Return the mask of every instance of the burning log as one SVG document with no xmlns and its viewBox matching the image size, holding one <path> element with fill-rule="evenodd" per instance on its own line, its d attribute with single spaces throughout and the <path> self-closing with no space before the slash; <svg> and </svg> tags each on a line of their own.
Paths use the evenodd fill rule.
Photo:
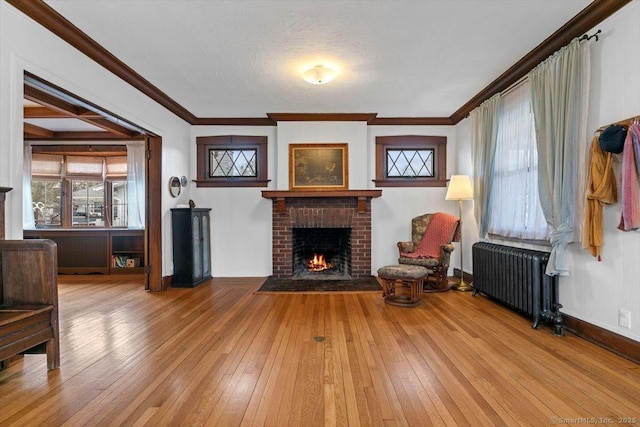
<svg viewBox="0 0 640 427">
<path fill-rule="evenodd" d="M 313 272 L 317 272 L 334 268 L 335 266 L 334 264 L 326 261 L 323 254 L 318 254 L 320 255 L 314 253 L 313 258 L 309 259 L 307 263 L 307 269 Z"/>
</svg>

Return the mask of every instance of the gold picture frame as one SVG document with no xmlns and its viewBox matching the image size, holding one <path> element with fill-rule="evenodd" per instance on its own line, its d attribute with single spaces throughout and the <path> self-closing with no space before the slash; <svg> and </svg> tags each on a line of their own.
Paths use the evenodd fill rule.
<svg viewBox="0 0 640 427">
<path fill-rule="evenodd" d="M 289 144 L 289 189 L 300 191 L 331 191 L 348 189 L 348 143 L 323 143 L 321 144 Z"/>
</svg>

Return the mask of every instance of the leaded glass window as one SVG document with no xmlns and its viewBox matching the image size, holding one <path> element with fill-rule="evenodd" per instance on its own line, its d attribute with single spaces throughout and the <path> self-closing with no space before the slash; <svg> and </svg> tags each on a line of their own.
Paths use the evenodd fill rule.
<svg viewBox="0 0 640 427">
<path fill-rule="evenodd" d="M 220 136 L 202 136 L 196 138 L 197 152 L 197 174 L 195 182 L 198 187 L 266 187 L 269 181 L 267 177 L 267 136 L 227 135 Z"/>
<path fill-rule="evenodd" d="M 434 150 L 400 149 L 389 149 L 387 152 L 387 177 L 420 177 L 425 178 L 434 176 Z"/>
<path fill-rule="evenodd" d="M 253 149 L 231 150 L 233 149 L 209 149 L 210 157 L 210 168 L 209 177 L 257 177 L 257 167 L 256 163 L 257 157 L 257 150 Z"/>
<path fill-rule="evenodd" d="M 399 135 L 395 136 L 376 136 L 376 176 L 374 180 L 376 187 L 446 187 L 446 151 L 447 138 L 443 136 L 415 135 Z"/>
</svg>

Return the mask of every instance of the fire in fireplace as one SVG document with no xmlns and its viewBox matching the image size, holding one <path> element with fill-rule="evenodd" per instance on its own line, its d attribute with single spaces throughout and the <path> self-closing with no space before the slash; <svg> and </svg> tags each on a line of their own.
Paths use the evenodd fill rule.
<svg viewBox="0 0 640 427">
<path fill-rule="evenodd" d="M 351 277 L 351 228 L 292 228 L 293 274 L 292 279 L 346 279 Z"/>
<path fill-rule="evenodd" d="M 313 257 L 307 262 L 307 269 L 313 272 L 317 272 L 320 271 L 333 269 L 336 266 L 330 262 L 326 262 L 325 258 L 323 254 L 318 254 L 320 255 L 314 253 Z"/>
</svg>

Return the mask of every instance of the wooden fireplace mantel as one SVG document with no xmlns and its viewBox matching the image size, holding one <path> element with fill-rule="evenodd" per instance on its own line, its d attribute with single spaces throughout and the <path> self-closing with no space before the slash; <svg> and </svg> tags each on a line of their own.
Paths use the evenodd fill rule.
<svg viewBox="0 0 640 427">
<path fill-rule="evenodd" d="M 338 190 L 334 191 L 262 191 L 262 197 L 274 200 L 277 204 L 277 212 L 284 212 L 286 209 L 286 199 L 299 198 L 357 198 L 358 204 L 358 212 L 362 212 L 366 211 L 366 203 L 367 199 L 376 198 L 382 196 L 382 190 Z"/>
</svg>

